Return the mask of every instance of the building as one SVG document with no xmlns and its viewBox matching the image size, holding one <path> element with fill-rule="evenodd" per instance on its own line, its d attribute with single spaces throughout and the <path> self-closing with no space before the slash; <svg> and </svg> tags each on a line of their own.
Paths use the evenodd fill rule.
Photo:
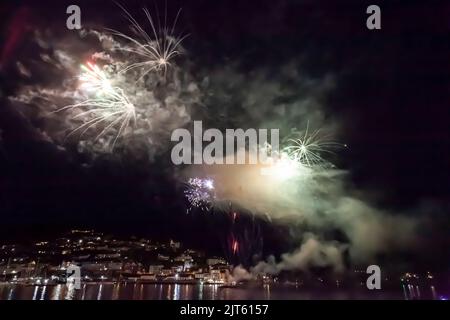
<svg viewBox="0 0 450 320">
<path fill-rule="evenodd" d="M 164 267 L 163 265 L 150 265 L 148 269 L 148 273 L 158 275 L 160 274 Z"/>
<path fill-rule="evenodd" d="M 170 240 L 170 243 L 169 244 L 172 249 L 177 250 L 181 248 L 181 243 L 179 242 L 175 242 L 177 241 Z"/>
<path fill-rule="evenodd" d="M 227 281 L 227 274 L 225 270 L 212 269 L 211 271 L 210 269 L 210 273 L 204 276 L 203 280 L 209 283 L 220 284 L 226 283 Z"/>
<path fill-rule="evenodd" d="M 225 259 L 217 257 L 211 257 L 213 258 L 208 258 L 206 261 L 208 266 L 211 266 L 221 264 L 227 264 L 227 261 L 226 263 Z"/>
</svg>

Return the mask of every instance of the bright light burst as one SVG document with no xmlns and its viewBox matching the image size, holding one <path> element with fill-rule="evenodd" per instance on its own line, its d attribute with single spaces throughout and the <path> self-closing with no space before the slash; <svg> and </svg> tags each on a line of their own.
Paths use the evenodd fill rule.
<svg viewBox="0 0 450 320">
<path fill-rule="evenodd" d="M 76 133 L 80 133 L 80 137 L 90 129 L 97 129 L 99 132 L 94 141 L 105 135 L 109 131 L 115 130 L 116 132 L 112 142 L 111 149 L 114 149 L 117 139 L 125 133 L 126 129 L 130 126 L 131 120 L 136 120 L 135 107 L 121 88 L 113 86 L 105 73 L 97 66 L 91 63 L 81 66 L 82 72 L 79 78 L 81 82 L 80 88 L 86 90 L 87 94 L 94 96 L 81 102 L 63 107 L 56 112 L 67 110 L 81 110 L 72 117 L 73 120 L 81 119 L 83 123 L 68 134 L 68 137 Z"/>
<path fill-rule="evenodd" d="M 78 77 L 81 83 L 80 88 L 83 89 L 89 93 L 106 94 L 111 93 L 115 90 L 112 86 L 111 81 L 108 77 L 107 74 L 96 65 L 88 61 L 86 65 L 81 65 L 82 74 Z"/>
<path fill-rule="evenodd" d="M 288 154 L 282 151 L 280 157 L 271 160 L 274 162 L 267 167 L 261 168 L 261 174 L 263 175 L 272 177 L 274 179 L 281 181 L 287 180 L 302 175 L 304 175 L 309 172 L 308 168 L 307 168 L 300 163 L 290 158 Z"/>
<path fill-rule="evenodd" d="M 261 169 L 261 174 L 271 177 L 276 180 L 283 181 L 294 178 L 303 178 L 316 171 L 334 167 L 334 165 L 324 158 L 324 154 L 332 154 L 341 147 L 346 146 L 327 139 L 327 137 L 321 134 L 321 129 L 311 132 L 310 134 L 308 125 L 304 133 L 300 133 L 298 138 L 287 140 L 290 144 L 282 149 L 280 153 L 270 158 L 272 164 Z M 264 147 L 267 153 L 271 152 L 271 146 L 267 143 Z"/>
<path fill-rule="evenodd" d="M 215 199 L 214 189 L 215 189 L 213 180 L 209 178 L 190 178 L 187 184 L 187 188 L 184 193 L 186 198 L 190 205 L 189 211 L 194 208 L 198 208 L 204 211 L 208 211 L 213 203 Z"/>
<path fill-rule="evenodd" d="M 174 31 L 181 9 L 178 12 L 171 28 L 167 28 L 167 6 L 166 9 L 163 27 L 158 17 L 157 25 L 146 8 L 143 9 L 151 29 L 150 35 L 124 7 L 119 4 L 138 36 L 137 38 L 109 28 L 112 34 L 123 38 L 131 42 L 132 46 L 121 48 L 122 51 L 134 53 L 142 57 L 143 61 L 130 64 L 125 67 L 121 72 L 125 72 L 137 68 L 144 68 L 139 80 L 152 71 L 163 71 L 165 76 L 168 67 L 171 65 L 171 60 L 180 54 L 179 50 L 181 43 L 186 36 L 175 36 Z"/>
</svg>

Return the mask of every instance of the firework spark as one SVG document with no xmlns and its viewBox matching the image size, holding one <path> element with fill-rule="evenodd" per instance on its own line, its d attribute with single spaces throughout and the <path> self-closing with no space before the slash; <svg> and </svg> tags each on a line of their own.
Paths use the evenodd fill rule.
<svg viewBox="0 0 450 320">
<path fill-rule="evenodd" d="M 198 208 L 204 211 L 208 211 L 211 207 L 213 203 L 215 198 L 214 191 L 214 181 L 209 178 L 204 179 L 200 178 L 190 178 L 187 184 L 187 188 L 184 193 L 186 198 L 190 205 L 189 211 L 193 208 Z"/>
<path fill-rule="evenodd" d="M 224 254 L 229 262 L 234 265 L 239 265 L 250 266 L 254 257 L 261 254 L 263 245 L 263 240 L 261 234 L 260 222 L 251 214 L 240 214 L 232 208 L 230 203 L 230 211 L 225 215 L 230 219 L 227 221 L 221 221 L 220 228 L 226 231 L 224 244 Z"/>
<path fill-rule="evenodd" d="M 233 255 L 234 254 L 236 254 L 238 250 L 238 242 L 235 240 L 234 239 L 232 246 Z"/>
<path fill-rule="evenodd" d="M 181 42 L 185 39 L 187 35 L 183 36 L 175 36 L 174 31 L 181 9 L 178 12 L 171 28 L 167 27 L 167 7 L 164 20 L 164 26 L 161 27 L 160 20 L 157 25 L 146 7 L 143 10 L 150 26 L 151 31 L 150 35 L 125 8 L 119 4 L 138 36 L 137 38 L 109 28 L 112 34 L 127 40 L 131 42 L 131 46 L 127 47 L 121 48 L 122 51 L 133 53 L 139 55 L 143 61 L 138 62 L 127 65 L 121 72 L 125 72 L 137 68 L 141 68 L 144 70 L 138 80 L 142 79 L 144 76 L 153 71 L 163 71 L 165 76 L 168 68 L 171 64 L 171 60 L 180 54 L 180 50 Z"/>
</svg>

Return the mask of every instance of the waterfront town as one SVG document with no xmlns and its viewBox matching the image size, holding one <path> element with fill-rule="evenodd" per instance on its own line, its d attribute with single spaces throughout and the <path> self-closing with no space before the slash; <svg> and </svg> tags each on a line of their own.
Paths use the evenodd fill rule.
<svg viewBox="0 0 450 320">
<path fill-rule="evenodd" d="M 319 272 L 306 277 L 295 273 L 284 275 L 259 274 L 250 278 L 241 267 L 238 271 L 222 257 L 208 256 L 202 251 L 184 247 L 182 243 L 172 240 L 161 242 L 135 237 L 120 239 L 110 235 L 90 230 L 72 230 L 57 239 L 33 242 L 32 245 L 10 244 L 0 244 L 0 283 L 22 285 L 43 286 L 67 283 L 67 270 L 72 264 L 80 267 L 80 278 L 83 283 L 129 283 L 194 284 L 228 286 L 263 285 L 281 285 L 299 288 L 314 287 L 341 289 L 356 286 L 365 289 L 367 276 L 366 270 L 362 268 L 353 269 L 348 275 L 338 277 Z M 437 280 L 435 275 L 429 271 L 422 274 L 409 272 L 398 275 L 384 274 L 382 281 L 383 288 L 402 287 L 407 298 L 420 298 L 421 294 L 419 287 L 426 287 L 434 299 L 439 298 L 434 291 Z"/>
<path fill-rule="evenodd" d="M 191 283 L 204 282 L 214 284 L 225 284 L 230 267 L 222 257 L 206 257 L 204 252 L 182 248 L 181 243 L 171 240 L 166 243 L 156 242 L 146 239 L 139 239 L 135 237 L 125 240 L 120 240 L 108 235 L 90 230 L 72 230 L 63 236 L 53 241 L 37 241 L 30 247 L 17 244 L 6 244 L 0 245 L 0 282 L 31 284 L 38 284 L 61 283 L 66 281 L 66 270 L 71 265 L 76 265 L 80 267 L 83 282 L 111 281 L 142 282 Z"/>
</svg>

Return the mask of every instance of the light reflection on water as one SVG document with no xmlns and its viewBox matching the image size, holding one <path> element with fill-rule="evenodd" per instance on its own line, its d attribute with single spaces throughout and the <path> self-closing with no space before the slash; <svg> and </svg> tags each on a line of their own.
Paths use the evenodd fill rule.
<svg viewBox="0 0 450 320">
<path fill-rule="evenodd" d="M 34 290 L 33 296 L 32 300 L 36 300 L 37 296 L 37 295 L 39 288 L 37 285 Z"/>
<path fill-rule="evenodd" d="M 0 300 L 120 300 L 203 300 L 227 299 L 225 300 L 278 299 L 396 299 L 400 300 L 423 299 L 436 299 L 438 296 L 434 287 L 425 287 L 420 290 L 418 286 L 404 285 L 396 292 L 376 292 L 372 291 L 354 292 L 341 291 L 316 293 L 301 289 L 273 287 L 269 285 L 258 288 L 221 288 L 217 285 L 165 284 L 105 283 L 83 283 L 81 289 L 76 290 L 73 284 L 62 285 L 31 286 L 0 284 Z"/>
<path fill-rule="evenodd" d="M 43 286 L 42 288 L 41 297 L 40 295 L 40 300 L 44 300 L 46 291 L 47 291 L 47 286 Z"/>
</svg>

